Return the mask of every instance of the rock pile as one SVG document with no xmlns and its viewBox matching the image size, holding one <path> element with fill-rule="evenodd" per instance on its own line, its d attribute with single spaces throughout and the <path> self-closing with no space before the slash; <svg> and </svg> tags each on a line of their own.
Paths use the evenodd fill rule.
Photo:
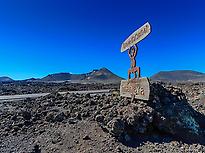
<svg viewBox="0 0 205 153">
<path fill-rule="evenodd" d="M 188 142 L 196 142 L 205 143 L 204 126 L 205 121 L 203 115 L 195 111 L 188 103 L 185 96 L 180 89 L 172 86 L 164 87 L 159 84 L 152 84 L 151 89 L 151 96 L 149 101 L 144 101 L 136 100 L 132 102 L 128 99 L 124 98 L 116 105 L 112 107 L 108 107 L 107 110 L 103 109 L 100 113 L 95 119 L 110 132 L 115 136 L 120 139 L 129 140 L 129 136 L 140 134 L 149 134 L 155 132 L 171 134 L 173 136 L 181 140 Z"/>
<path fill-rule="evenodd" d="M 81 94 L 68 94 L 61 95 L 56 92 L 46 96 L 34 100 L 28 99 L 23 101 L 7 102 L 2 103 L 0 107 L 0 132 L 1 142 L 4 142 L 2 146 L 7 148 L 12 139 L 23 136 L 25 140 L 35 142 L 35 139 L 40 138 L 45 144 L 36 144 L 30 148 L 30 151 L 35 150 L 39 151 L 41 149 L 55 145 L 63 146 L 63 141 L 68 139 L 57 133 L 51 137 L 47 134 L 52 134 L 49 129 L 54 129 L 58 130 L 59 127 L 63 128 L 68 126 L 70 128 L 64 128 L 66 132 L 72 134 L 69 130 L 75 127 L 78 130 L 79 134 L 89 129 L 79 126 L 82 124 L 96 123 L 104 132 L 109 134 L 114 138 L 123 143 L 130 144 L 138 137 L 149 135 L 156 135 L 170 135 L 177 140 L 185 142 L 204 144 L 205 140 L 205 135 L 204 131 L 205 125 L 205 119 L 204 114 L 201 114 L 193 109 L 187 101 L 186 97 L 182 90 L 173 86 L 164 86 L 158 83 L 151 83 L 151 93 L 149 101 L 136 100 L 132 101 L 128 98 L 123 98 L 119 96 L 111 94 L 107 95 L 103 94 L 99 95 Z M 74 142 L 78 145 L 87 141 L 92 141 L 91 136 L 87 135 L 82 136 L 82 142 L 77 138 Z M 15 146 L 16 150 L 10 150 L 8 151 L 20 152 L 17 148 L 21 148 L 21 146 Z M 47 136 L 49 140 L 44 140 Z M 94 134 L 98 135 L 99 133 Z"/>
<path fill-rule="evenodd" d="M 17 82 L 7 83 L 0 83 L 0 95 L 7 95 L 24 94 L 43 93 L 49 93 L 57 91 L 59 92 L 72 91 L 91 90 L 110 89 L 114 89 L 119 88 L 119 84 L 106 84 L 96 83 L 84 84 L 76 83 L 64 82 L 60 83 L 46 82 L 33 82 L 19 81 L 15 81 Z"/>
</svg>

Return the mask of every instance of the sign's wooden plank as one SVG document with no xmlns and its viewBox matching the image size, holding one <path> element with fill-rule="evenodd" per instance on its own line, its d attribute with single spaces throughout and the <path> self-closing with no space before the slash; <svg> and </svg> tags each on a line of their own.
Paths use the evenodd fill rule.
<svg viewBox="0 0 205 153">
<path fill-rule="evenodd" d="M 148 78 L 134 78 L 136 79 L 126 80 L 122 80 L 121 82 L 120 91 L 120 95 L 123 97 L 128 97 L 132 98 L 133 97 L 137 99 L 145 100 L 149 100 L 150 92 L 150 84 Z"/>
<path fill-rule="evenodd" d="M 148 22 L 146 23 L 141 27 L 129 36 L 122 44 L 121 48 L 121 52 L 123 52 L 130 48 L 131 47 L 136 44 L 147 36 L 151 31 L 151 27 L 149 23 Z"/>
</svg>

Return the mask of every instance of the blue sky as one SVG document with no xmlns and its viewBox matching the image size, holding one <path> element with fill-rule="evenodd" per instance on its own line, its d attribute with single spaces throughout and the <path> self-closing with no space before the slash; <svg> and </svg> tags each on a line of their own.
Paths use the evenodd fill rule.
<svg viewBox="0 0 205 153">
<path fill-rule="evenodd" d="M 141 41 L 138 45 L 137 65 L 141 67 L 142 76 L 150 76 L 158 71 L 167 70 L 172 70 L 187 69 L 205 72 L 205 5 L 205 1 L 201 0 L 109 0 L 0 0 L 0 76 L 9 76 L 15 79 L 23 79 L 33 77 L 42 77 L 51 73 L 61 72 L 82 73 L 88 72 L 102 67 L 106 67 L 115 73 L 125 78 L 127 77 L 127 73 L 130 63 L 127 52 L 123 53 L 120 52 L 121 43 L 135 30 L 148 21 L 152 27 L 152 32 L 147 38 Z"/>
</svg>

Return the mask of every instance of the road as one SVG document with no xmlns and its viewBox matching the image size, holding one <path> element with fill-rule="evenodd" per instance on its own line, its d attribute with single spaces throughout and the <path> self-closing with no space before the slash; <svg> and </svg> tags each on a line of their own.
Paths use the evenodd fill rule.
<svg viewBox="0 0 205 153">
<path fill-rule="evenodd" d="M 38 93 L 36 94 L 32 94 L 16 95 L 10 95 L 0 96 L 0 102 L 11 101 L 22 100 L 28 98 L 35 98 L 33 99 L 40 97 L 45 96 L 51 93 Z M 71 93 L 85 94 L 89 93 L 90 94 L 96 94 L 109 93 L 110 89 L 105 89 L 107 90 L 96 90 L 80 91 L 73 91 L 63 92 L 59 92 L 60 94 Z"/>
</svg>

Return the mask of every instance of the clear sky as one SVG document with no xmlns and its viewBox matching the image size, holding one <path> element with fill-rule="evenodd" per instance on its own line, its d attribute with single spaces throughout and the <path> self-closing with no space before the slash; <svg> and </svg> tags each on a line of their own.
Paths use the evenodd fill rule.
<svg viewBox="0 0 205 153">
<path fill-rule="evenodd" d="M 42 77 L 51 73 L 61 72 L 82 73 L 88 72 L 102 67 L 106 67 L 115 73 L 127 79 L 127 71 L 130 66 L 130 62 L 126 51 L 124 54 L 120 52 L 121 43 L 134 31 L 148 21 L 152 27 L 152 33 L 138 44 L 137 65 L 141 67 L 143 76 L 150 76 L 158 71 L 167 70 L 172 70 L 187 69 L 205 72 L 205 0 L 104 0 L 0 0 L 0 76 L 9 76 L 15 79 L 23 79 L 33 77 Z"/>
</svg>

